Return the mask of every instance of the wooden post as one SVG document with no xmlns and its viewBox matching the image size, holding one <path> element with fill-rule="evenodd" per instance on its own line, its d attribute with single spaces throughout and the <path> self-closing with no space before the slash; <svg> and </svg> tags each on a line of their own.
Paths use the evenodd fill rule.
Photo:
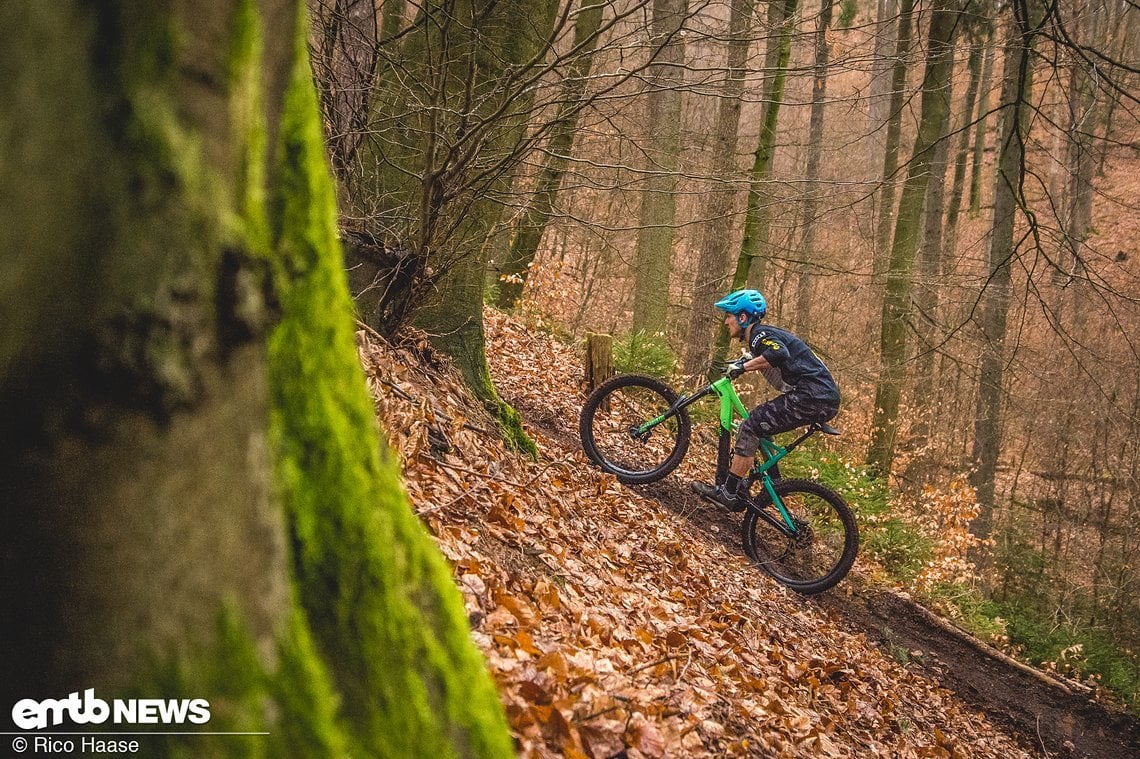
<svg viewBox="0 0 1140 759">
<path fill-rule="evenodd" d="M 613 358 L 613 339 L 611 335 L 587 333 L 586 342 L 586 351 L 584 359 L 584 369 L 587 393 L 614 375 Z"/>
</svg>

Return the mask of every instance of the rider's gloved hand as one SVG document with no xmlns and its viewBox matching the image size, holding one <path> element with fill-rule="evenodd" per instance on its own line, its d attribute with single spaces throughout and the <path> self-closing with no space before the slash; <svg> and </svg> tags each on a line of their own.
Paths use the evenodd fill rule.
<svg viewBox="0 0 1140 759">
<path fill-rule="evenodd" d="M 726 372 L 726 376 L 731 379 L 735 379 L 741 376 L 745 371 L 744 366 L 746 359 L 742 358 L 729 364 Z"/>
</svg>

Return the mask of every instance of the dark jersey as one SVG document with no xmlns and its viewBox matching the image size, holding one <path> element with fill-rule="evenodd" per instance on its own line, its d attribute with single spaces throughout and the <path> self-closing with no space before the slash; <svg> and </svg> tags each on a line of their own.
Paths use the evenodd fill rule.
<svg viewBox="0 0 1140 759">
<path fill-rule="evenodd" d="M 755 357 L 764 357 L 772 368 L 763 372 L 766 380 L 780 392 L 789 393 L 815 400 L 839 402 L 838 389 L 828 369 L 805 342 L 790 332 L 767 324 L 757 324 L 752 327 L 749 337 L 749 352 Z"/>
</svg>

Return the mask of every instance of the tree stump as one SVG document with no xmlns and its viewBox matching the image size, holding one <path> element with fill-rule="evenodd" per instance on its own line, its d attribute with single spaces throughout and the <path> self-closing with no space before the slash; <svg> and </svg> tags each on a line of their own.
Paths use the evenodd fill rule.
<svg viewBox="0 0 1140 759">
<path fill-rule="evenodd" d="M 586 350 L 584 360 L 584 370 L 586 386 L 586 392 L 588 393 L 614 375 L 613 358 L 613 339 L 611 335 L 588 333 L 586 339 Z"/>
</svg>

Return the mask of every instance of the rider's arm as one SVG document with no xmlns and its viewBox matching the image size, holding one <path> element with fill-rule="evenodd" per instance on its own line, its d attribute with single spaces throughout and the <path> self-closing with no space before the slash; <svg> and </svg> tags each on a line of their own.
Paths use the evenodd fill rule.
<svg viewBox="0 0 1140 759">
<path fill-rule="evenodd" d="M 743 365 L 744 371 L 762 371 L 771 368 L 771 364 L 762 356 L 757 356 L 745 362 Z"/>
</svg>

